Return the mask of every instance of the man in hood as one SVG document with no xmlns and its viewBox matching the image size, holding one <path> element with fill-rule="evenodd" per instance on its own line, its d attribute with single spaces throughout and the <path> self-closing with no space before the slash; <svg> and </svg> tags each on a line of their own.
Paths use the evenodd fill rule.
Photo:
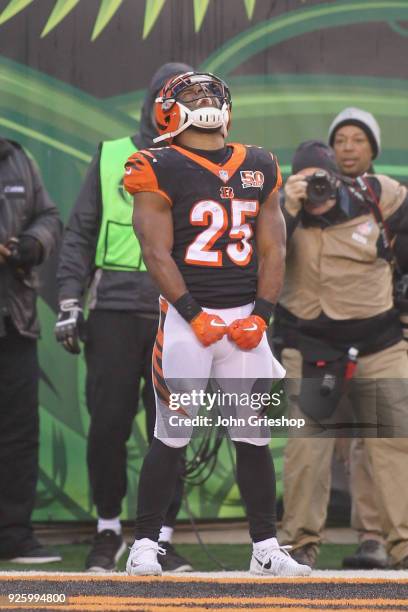
<svg viewBox="0 0 408 612">
<path fill-rule="evenodd" d="M 145 381 L 142 392 L 149 440 L 154 435 L 155 403 L 151 377 L 151 355 L 158 325 L 158 291 L 146 270 L 139 245 L 132 228 L 132 200 L 123 189 L 123 166 L 128 156 L 140 149 L 154 146 L 153 139 L 158 133 L 154 123 L 152 110 L 157 93 L 171 77 L 193 69 L 184 63 L 167 63 L 160 68 L 153 77 L 143 105 L 139 132 L 133 136 L 101 143 L 92 161 L 67 225 L 62 246 L 57 277 L 60 309 L 55 331 L 57 339 L 67 351 L 76 354 L 80 352 L 79 339 L 83 338 L 87 370 L 86 397 L 90 418 L 87 457 L 91 490 L 98 517 L 97 532 L 92 548 L 86 560 L 86 569 L 93 571 L 112 571 L 126 548 L 121 531 L 120 514 L 127 487 L 126 470 L 127 466 L 126 443 L 131 434 L 133 421 L 138 408 L 141 379 Z M 166 549 L 162 569 L 169 571 L 183 571 L 192 567 L 175 552 L 170 543 L 174 522 L 181 504 L 182 482 L 179 478 L 178 489 L 168 512 L 161 536 L 161 546 Z M 85 300 L 89 309 L 85 336 L 82 310 Z"/>
<path fill-rule="evenodd" d="M 61 555 L 46 548 L 39 543 L 33 531 L 31 516 L 35 505 L 39 458 L 39 385 L 40 371 L 37 352 L 37 342 L 40 335 L 40 329 L 37 311 L 38 266 L 55 250 L 60 240 L 62 227 L 57 208 L 44 186 L 36 164 L 29 158 L 21 145 L 0 136 L 0 563 L 4 560 L 20 563 L 34 564 L 61 561 Z"/>
</svg>

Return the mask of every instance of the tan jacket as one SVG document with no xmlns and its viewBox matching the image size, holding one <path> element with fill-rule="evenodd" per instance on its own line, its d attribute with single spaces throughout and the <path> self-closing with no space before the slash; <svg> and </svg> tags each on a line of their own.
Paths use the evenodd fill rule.
<svg viewBox="0 0 408 612">
<path fill-rule="evenodd" d="M 286 267 L 286 275 L 280 303 L 293 314 L 300 318 L 309 320 L 314 319 L 323 311 L 327 316 L 335 320 L 360 319 L 375 316 L 388 310 L 393 306 L 392 289 L 392 273 L 390 265 L 383 259 L 377 257 L 377 242 L 380 232 L 373 214 L 365 214 L 353 219 L 326 228 L 297 226 L 291 238 L 288 247 Z M 407 195 L 407 189 L 391 178 L 381 175 L 375 175 L 381 184 L 380 209 L 385 220 L 399 208 Z"/>
</svg>

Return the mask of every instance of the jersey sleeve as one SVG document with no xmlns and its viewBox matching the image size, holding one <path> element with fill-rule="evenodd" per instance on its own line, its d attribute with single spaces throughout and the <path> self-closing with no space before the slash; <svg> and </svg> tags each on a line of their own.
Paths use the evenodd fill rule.
<svg viewBox="0 0 408 612">
<path fill-rule="evenodd" d="M 135 153 L 130 156 L 125 164 L 124 185 L 125 189 L 132 195 L 141 192 L 153 192 L 158 193 L 166 199 L 171 206 L 172 200 L 164 188 L 160 184 L 156 173 L 153 168 L 153 164 L 156 159 L 152 153 L 143 150 Z"/>
<path fill-rule="evenodd" d="M 280 169 L 278 161 L 275 155 L 269 152 L 264 151 L 266 157 L 263 164 L 264 168 L 264 183 L 260 200 L 262 204 L 272 193 L 276 192 L 281 188 L 283 183 Z"/>
</svg>

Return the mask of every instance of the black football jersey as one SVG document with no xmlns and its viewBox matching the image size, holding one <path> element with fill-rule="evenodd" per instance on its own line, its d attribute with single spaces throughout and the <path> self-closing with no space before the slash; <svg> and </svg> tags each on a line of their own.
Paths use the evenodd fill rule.
<svg viewBox="0 0 408 612">
<path fill-rule="evenodd" d="M 228 308 L 249 303 L 255 299 L 257 284 L 257 259 L 254 234 L 260 207 L 270 194 L 281 186 L 282 179 L 276 158 L 261 147 L 230 143 L 231 153 L 225 163 L 215 163 L 200 155 L 176 145 L 139 151 L 131 156 L 126 164 L 124 186 L 129 193 L 152 191 L 161 193 L 171 206 L 174 231 L 174 243 L 172 255 L 186 283 L 188 290 L 201 306 L 213 308 Z"/>
</svg>

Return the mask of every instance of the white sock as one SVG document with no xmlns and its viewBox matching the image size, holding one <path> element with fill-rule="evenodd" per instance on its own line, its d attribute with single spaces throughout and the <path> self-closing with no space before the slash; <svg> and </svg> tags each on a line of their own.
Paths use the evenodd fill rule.
<svg viewBox="0 0 408 612">
<path fill-rule="evenodd" d="M 269 538 L 259 542 L 253 543 L 253 547 L 256 551 L 256 549 L 261 549 L 265 548 L 269 546 L 274 546 L 278 547 L 279 545 L 277 540 L 274 536 L 273 538 Z"/>
<path fill-rule="evenodd" d="M 166 526 L 162 526 L 159 537 L 159 541 L 162 542 L 166 542 L 171 543 L 174 530 L 172 527 Z"/>
<path fill-rule="evenodd" d="M 117 535 L 121 534 L 122 528 L 121 530 L 121 525 L 119 517 L 115 517 L 117 518 L 108 519 L 98 518 L 97 529 L 98 533 L 105 530 L 110 530 L 114 531 Z"/>
</svg>

